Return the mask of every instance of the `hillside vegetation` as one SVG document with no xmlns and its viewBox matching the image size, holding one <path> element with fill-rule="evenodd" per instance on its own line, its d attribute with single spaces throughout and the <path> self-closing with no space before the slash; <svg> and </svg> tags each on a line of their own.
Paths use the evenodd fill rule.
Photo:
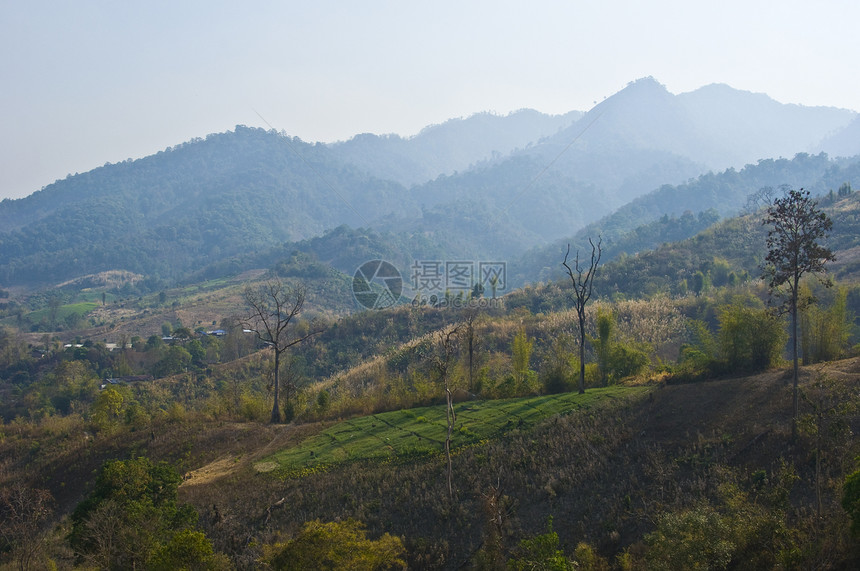
<svg viewBox="0 0 860 571">
<path fill-rule="evenodd" d="M 277 469 L 288 474 L 316 468 L 329 469 L 332 465 L 355 460 L 397 460 L 406 457 L 438 454 L 445 440 L 446 422 L 445 411 L 437 407 L 420 407 L 356 418 L 338 423 L 293 447 L 275 454 L 255 466 L 262 471 Z M 597 389 L 585 395 L 570 393 L 496 401 L 461 403 L 454 408 L 458 421 L 456 447 L 472 446 L 497 438 L 513 430 L 527 430 L 549 417 L 588 409 L 604 401 L 626 396 L 641 391 L 642 387 L 610 387 Z"/>
<path fill-rule="evenodd" d="M 795 185 L 823 192 L 850 180 L 850 161 L 828 161 L 825 156 L 801 155 L 789 162 L 779 158 L 816 148 L 825 135 L 846 128 L 855 115 L 845 110 L 782 105 L 762 96 L 713 87 L 675 96 L 650 77 L 634 82 L 581 117 L 577 113 L 555 117 L 525 111 L 504 117 L 481 115 L 429 128 L 412 138 L 362 136 L 334 145 L 310 144 L 281 133 L 238 126 L 232 131 L 191 140 L 147 157 L 70 175 L 22 199 L 0 201 L 0 285 L 40 288 L 103 272 L 124 271 L 145 276 L 135 286 L 144 294 L 188 280 L 219 277 L 273 264 L 283 256 L 283 244 L 311 240 L 344 225 L 384 235 L 393 258 L 516 259 L 528 250 L 566 237 L 647 193 L 652 194 L 600 225 L 607 234 L 689 211 L 695 215 L 715 207 L 721 216 L 733 215 L 749 195 L 764 186 Z M 516 274 L 519 283 L 536 279 L 530 268 Z M 763 140 L 757 133 L 781 133 Z M 365 260 L 350 259 L 351 270 Z M 286 245 L 288 256 L 297 246 Z"/>
<path fill-rule="evenodd" d="M 74 419 L 32 425 L 20 422 L 4 425 L 0 451 L 5 459 L 16 458 L 39 441 L 39 450 L 26 467 L 6 463 L 7 471 L 52 490 L 60 514 L 75 504 L 102 459 L 144 454 L 154 460 L 166 459 L 188 473 L 178 498 L 196 507 L 201 528 L 217 551 L 228 553 L 238 567 L 255 566 L 263 555 L 260 545 L 295 535 L 305 521 L 362 521 L 373 538 L 385 531 L 403 539 L 407 561 L 412 568 L 450 568 L 539 555 L 519 540 L 545 535 L 549 515 L 559 551 L 583 561 L 589 552 L 619 568 L 675 567 L 684 553 L 731 567 L 756 562 L 754 566 L 847 566 L 856 561 L 841 505 L 843 473 L 851 472 L 856 443 L 850 435 L 860 427 L 856 408 L 840 408 L 816 421 L 815 403 L 837 398 L 845 405 L 857 406 L 860 364 L 854 359 L 803 372 L 810 426 L 828 430 L 824 442 L 809 432 L 795 445 L 790 441 L 790 395 L 781 372 L 705 383 L 659 386 L 631 398 L 618 398 L 604 406 L 584 408 L 476 441 L 466 438 L 454 458 L 456 497 L 446 495 L 442 449 L 380 462 L 375 458 L 379 445 L 355 444 L 350 462 L 312 468 L 260 472 L 274 453 L 299 455 L 317 442 L 341 427 L 381 423 L 378 416 L 352 420 L 349 424 L 278 426 L 206 420 L 205 416 L 177 412 L 152 422 L 151 429 L 98 435 L 94 442 L 81 437 Z M 700 520 L 715 528 L 692 528 L 682 541 L 671 526 Z M 62 559 L 61 538 L 48 537 L 43 549 Z M 724 544 L 716 554 L 704 547 L 716 538 Z M 816 449 L 826 454 L 816 478 Z M 443 410 L 421 410 L 429 418 Z"/>
<path fill-rule="evenodd" d="M 661 291 L 666 274 L 623 281 L 636 257 L 607 264 L 598 287 L 605 292 L 613 282 L 632 299 L 602 299 L 588 307 L 589 332 L 608 322 L 608 333 L 589 342 L 586 395 L 567 393 L 576 385 L 575 317 L 560 283 L 515 292 L 472 317 L 475 353 L 470 357 L 465 328 L 458 340 L 452 370 L 458 419 L 452 436 L 454 497 L 446 491 L 443 446 L 447 427 L 436 365 L 441 333 L 470 318 L 464 309 L 410 306 L 337 317 L 313 343 L 296 347 L 284 370 L 289 426 L 269 425 L 271 357 L 228 322 L 225 337 L 195 337 L 183 323 L 166 322 L 174 340 L 165 342 L 151 329 L 164 326 L 166 318 L 240 306 L 240 284 L 267 276 L 255 273 L 235 282 L 211 281 L 139 300 L 153 315 L 116 319 L 131 341 L 127 349 L 111 351 L 98 342 L 64 348 L 50 342 L 34 357 L 14 334 L 2 337 L 3 416 L 0 456 L 6 488 L 26 485 L 53 498 L 51 521 L 63 521 L 90 492 L 94 475 L 105 460 L 142 457 L 165 462 L 187 478 L 175 493 L 195 509 L 199 519 L 192 527 L 165 527 L 149 552 L 123 555 L 147 562 L 170 556 L 172 542 L 200 540 L 213 564 L 247 569 L 271 560 L 315 522 L 361 521 L 370 542 L 389 534 L 402 542 L 402 560 L 414 568 L 493 567 L 548 556 L 528 542 L 549 542 L 565 558 L 606 562 L 617 568 L 675 567 L 682 553 L 693 553 L 714 565 L 849 565 L 856 557 L 841 499 L 843 485 L 855 467 L 859 368 L 856 358 L 804 369 L 802 440 L 791 441 L 790 392 L 780 370 L 739 378 L 738 372 L 778 366 L 785 337 L 772 328 L 766 361 L 756 357 L 748 328 L 770 323 L 761 287 L 730 264 L 703 257 L 750 232 L 741 219 L 674 247 L 671 256 L 708 277 L 699 291 L 637 298 L 642 283 Z M 805 312 L 805 363 L 847 356 L 857 338 L 850 310 L 860 297 L 849 284 L 817 292 L 818 304 Z M 40 556 L 66 566 L 74 563 L 61 534 L 40 534 Z M 118 373 L 148 373 L 157 379 L 98 387 L 101 379 Z M 854 196 L 834 202 L 833 214 L 851 220 Z M 700 521 L 703 528 L 680 542 L 674 528 Z M 711 553 L 702 546 L 719 530 L 720 551 Z M 834 243 L 853 248 L 850 235 L 834 233 Z M 100 311 L 128 311 L 114 301 Z"/>
<path fill-rule="evenodd" d="M 410 139 L 361 137 L 335 145 L 310 145 L 278 133 L 244 128 L 59 181 L 24 200 L 0 204 L 0 569 L 620 569 L 854 569 L 860 565 L 860 197 L 851 187 L 859 160 L 802 154 L 702 175 L 700 162 L 733 160 L 767 142 L 752 134 L 732 152 L 711 129 L 731 115 L 798 132 L 791 145 L 853 118 L 841 110 L 797 108 L 715 86 L 677 97 L 647 78 L 632 84 L 582 117 L 480 116 L 439 125 Z M 816 198 L 827 270 L 797 283 L 797 345 L 779 297 L 761 279 L 769 242 L 764 210 L 786 187 L 807 186 Z M 406 187 L 381 176 L 413 181 L 469 159 L 469 167 Z M 461 134 L 475 149 L 454 146 L 433 160 L 424 153 Z M 496 124 L 518 125 L 495 155 L 491 134 Z M 574 292 L 590 259 L 593 290 Z M 798 352 L 799 378 L 788 367 L 789 348 Z M 742 136 L 747 126 L 726 126 L 726 132 Z M 563 260 L 575 268 L 559 275 Z"/>
<path fill-rule="evenodd" d="M 821 206 L 828 208 L 837 200 L 829 197 L 845 184 L 860 177 L 860 163 L 857 159 L 832 161 L 825 155 L 799 154 L 792 159 L 762 160 L 738 170 L 731 169 L 718 173 L 708 173 L 678 185 L 663 185 L 623 206 L 602 219 L 587 225 L 569 238 L 546 247 L 537 248 L 513 262 L 516 283 L 557 280 L 563 276 L 557 260 L 563 256 L 569 242 L 575 250 L 587 247 L 588 237 L 602 236 L 606 261 L 622 255 L 630 256 L 695 236 L 722 218 L 730 218 L 755 212 L 784 187 L 804 187 L 815 195 L 828 197 Z M 840 221 L 835 217 L 836 232 L 845 235 L 853 232 L 853 220 Z M 719 249 L 711 250 L 723 256 L 732 255 L 734 248 L 724 249 L 728 244 L 719 244 Z M 758 248 L 764 241 L 749 240 Z M 747 263 L 747 271 L 754 271 L 753 265 Z"/>
</svg>

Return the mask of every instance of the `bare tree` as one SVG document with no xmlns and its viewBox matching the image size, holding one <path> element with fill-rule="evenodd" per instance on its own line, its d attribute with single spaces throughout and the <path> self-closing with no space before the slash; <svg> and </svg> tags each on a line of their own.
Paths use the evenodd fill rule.
<svg viewBox="0 0 860 571">
<path fill-rule="evenodd" d="M 768 252 L 762 278 L 767 280 L 771 295 L 787 298 L 783 305 L 791 315 L 791 330 L 793 365 L 793 437 L 796 438 L 799 409 L 798 388 L 798 308 L 800 280 L 806 273 L 824 273 L 826 262 L 835 260 L 832 251 L 817 242 L 826 237 L 832 227 L 832 222 L 826 214 L 817 208 L 817 202 L 810 197 L 810 192 L 801 190 L 788 190 L 784 196 L 775 200 L 767 210 L 763 223 L 771 227 L 767 236 Z"/>
<path fill-rule="evenodd" d="M 476 331 L 476 322 L 478 318 L 478 308 L 468 307 L 464 310 L 462 324 L 462 339 L 466 346 L 468 361 L 468 388 L 470 392 L 474 392 L 474 355 L 479 343 Z"/>
<path fill-rule="evenodd" d="M 485 520 L 484 543 L 479 556 L 479 568 L 492 569 L 506 569 L 504 553 L 504 538 L 509 529 L 509 507 L 510 499 L 502 494 L 498 479 L 496 485 L 490 485 L 485 493 L 481 494 L 483 513 Z"/>
<path fill-rule="evenodd" d="M 437 334 L 438 349 L 433 357 L 433 363 L 445 390 L 446 396 L 446 406 L 447 434 L 445 442 L 445 449 L 447 461 L 447 481 L 449 496 L 453 497 L 453 487 L 452 462 L 450 450 L 453 431 L 456 420 L 456 416 L 453 405 L 453 395 L 450 382 L 450 371 L 454 354 L 456 350 L 456 343 L 462 324 L 458 324 L 445 330 L 441 330 Z"/>
<path fill-rule="evenodd" d="M 18 483 L 3 488 L 0 493 L 0 547 L 8 547 L 13 552 L 18 568 L 22 571 L 30 568 L 34 559 L 40 551 L 48 531 L 47 523 L 53 511 L 51 505 L 54 499 L 47 490 L 30 488 L 22 484 Z"/>
<path fill-rule="evenodd" d="M 123 508 L 114 499 L 108 499 L 91 511 L 83 525 L 83 532 L 88 542 L 87 549 L 83 552 L 78 554 L 88 563 L 96 568 L 109 569 L 113 566 L 117 566 L 118 562 L 126 562 L 130 559 L 135 560 L 134 546 L 127 536 L 129 527 L 123 516 Z"/>
<path fill-rule="evenodd" d="M 282 419 L 279 401 L 280 375 L 280 356 L 289 348 L 323 331 L 321 327 L 313 322 L 308 328 L 298 327 L 297 316 L 301 313 L 307 294 L 307 288 L 301 284 L 290 286 L 278 279 L 271 279 L 256 287 L 249 285 L 243 290 L 243 297 L 249 309 L 248 315 L 243 321 L 243 326 L 256 334 L 258 339 L 273 349 L 275 358 L 274 363 L 274 399 L 271 419 L 271 423 L 280 423 Z"/>
<path fill-rule="evenodd" d="M 775 192 L 774 187 L 766 186 L 761 188 L 757 191 L 747 196 L 747 200 L 743 212 L 746 214 L 754 214 L 760 211 L 765 206 L 770 207 L 773 203 Z"/>
<path fill-rule="evenodd" d="M 578 250 L 572 268 L 568 263 L 570 248 L 569 244 L 562 265 L 565 267 L 573 286 L 579 330 L 580 364 L 580 373 L 579 394 L 585 393 L 585 342 L 586 338 L 585 329 L 585 307 L 592 294 L 594 277 L 602 254 L 602 238 L 599 238 L 596 245 L 589 237 L 589 243 L 591 247 L 591 257 L 588 266 L 580 262 Z"/>
</svg>

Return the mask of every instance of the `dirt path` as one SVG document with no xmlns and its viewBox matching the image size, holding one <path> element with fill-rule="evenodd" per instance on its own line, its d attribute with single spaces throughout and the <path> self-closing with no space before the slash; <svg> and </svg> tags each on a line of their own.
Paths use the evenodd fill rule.
<svg viewBox="0 0 860 571">
<path fill-rule="evenodd" d="M 250 429 L 263 429 L 273 433 L 270 439 L 265 443 L 255 448 L 232 449 L 219 458 L 201 467 L 186 473 L 182 487 L 209 484 L 219 479 L 247 470 L 253 466 L 258 471 L 267 471 L 266 463 L 258 464 L 259 460 L 277 451 L 295 444 L 323 429 L 326 425 L 318 423 L 303 425 L 284 425 L 276 426 L 268 425 L 264 426 L 248 423 L 236 423 L 230 427 L 237 434 L 236 443 L 242 443 L 241 433 Z M 274 469 L 276 465 L 272 464 L 269 469 Z"/>
</svg>

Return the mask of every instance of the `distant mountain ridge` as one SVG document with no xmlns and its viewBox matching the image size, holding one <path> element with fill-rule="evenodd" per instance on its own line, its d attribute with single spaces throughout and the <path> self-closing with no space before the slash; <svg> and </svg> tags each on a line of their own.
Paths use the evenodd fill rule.
<svg viewBox="0 0 860 571">
<path fill-rule="evenodd" d="M 819 150 L 835 157 L 851 157 L 860 154 L 860 115 L 845 127 L 829 135 L 819 146 Z"/>
<path fill-rule="evenodd" d="M 704 173 L 772 158 L 790 157 L 815 147 L 824 135 L 850 123 L 857 113 L 833 108 L 812 108 L 780 104 L 767 96 L 734 90 L 725 86 L 710 86 L 688 94 L 674 95 L 653 78 L 639 79 L 599 104 L 567 128 L 503 159 L 477 165 L 454 176 L 443 176 L 408 190 L 428 206 L 442 204 L 464 197 L 485 203 L 494 218 L 514 212 L 521 226 L 510 230 L 519 235 L 533 234 L 537 238 L 523 244 L 523 251 L 543 240 L 548 242 L 572 233 L 648 192 L 667 184 L 679 185 Z M 757 130 L 764 131 L 777 138 L 768 150 Z M 730 116 L 736 117 L 739 124 L 731 124 Z M 785 181 L 768 182 L 777 186 Z"/>
<path fill-rule="evenodd" d="M 776 196 L 781 186 L 807 189 L 815 196 L 825 196 L 831 191 L 835 191 L 845 182 L 860 181 L 860 156 L 834 161 L 825 154 L 812 155 L 801 153 L 792 159 L 762 160 L 738 170 L 731 168 L 719 173 L 708 173 L 679 185 L 665 185 L 632 201 L 609 215 L 589 224 L 568 238 L 530 251 L 512 263 L 511 281 L 517 285 L 529 282 L 555 280 L 563 277 L 560 262 L 568 243 L 574 250 L 586 248 L 588 238 L 603 237 L 604 262 L 620 255 L 631 255 L 657 247 L 664 242 L 673 242 L 691 237 L 719 220 L 763 207 L 764 203 L 756 195 L 768 186 Z"/>
<path fill-rule="evenodd" d="M 763 95 L 745 93 L 723 86 L 709 86 L 688 94 L 673 95 L 651 77 L 636 81 L 584 114 L 549 116 L 528 109 L 502 117 L 485 113 L 431 127 L 408 139 L 363 135 L 335 145 L 312 144 L 276 132 L 237 126 L 234 131 L 199 138 L 144 158 L 101 167 L 54 183 L 24 199 L 0 201 L 0 286 L 52 284 L 103 271 L 124 270 L 144 275 L 155 283 L 173 282 L 206 268 L 230 268 L 280 245 L 311 239 L 343 225 L 374 230 L 381 236 L 396 236 L 404 256 L 430 255 L 475 259 L 485 256 L 511 260 L 533 248 L 570 235 L 655 189 L 681 185 L 727 161 L 764 159 L 821 145 L 826 135 L 854 129 L 856 113 L 845 110 L 782 105 Z M 683 207 L 696 213 L 713 207 L 714 197 L 688 194 L 681 200 L 652 202 L 659 208 Z M 786 182 L 779 167 L 755 183 L 775 186 Z M 662 214 L 649 207 L 638 220 L 641 225 Z"/>
<path fill-rule="evenodd" d="M 852 111 L 831 107 L 812 107 L 779 103 L 764 94 L 736 90 L 724 84 L 712 84 L 677 96 L 679 102 L 685 109 L 692 122 L 703 135 L 703 147 L 694 158 L 706 163 L 714 170 L 722 170 L 731 167 L 738 168 L 761 159 L 791 158 L 798 153 L 816 153 L 821 151 L 821 142 L 834 133 L 845 128 L 858 114 Z"/>
<path fill-rule="evenodd" d="M 798 153 L 814 151 L 828 134 L 846 127 L 857 115 L 854 111 L 825 107 L 805 107 L 778 103 L 765 95 L 741 91 L 722 85 L 707 86 L 689 93 L 674 95 L 653 78 L 648 77 L 632 82 L 624 89 L 595 106 L 576 123 L 529 152 L 541 153 L 543 160 L 549 160 L 573 141 L 566 160 L 559 160 L 554 166 L 561 172 L 584 183 L 598 184 L 606 197 L 617 207 L 663 184 L 678 184 L 705 172 L 736 168 L 764 159 L 790 158 Z"/>
<path fill-rule="evenodd" d="M 500 158 L 519 148 L 530 145 L 567 127 L 582 116 L 582 112 L 572 111 L 562 115 L 546 115 L 530 109 L 523 109 L 503 116 L 487 113 L 478 113 L 464 119 L 452 119 L 441 124 L 426 127 L 415 136 L 404 138 L 397 135 L 360 134 L 347 141 L 330 144 L 329 148 L 338 159 L 356 166 L 380 178 L 393 180 L 408 187 L 434 179 L 442 174 L 449 175 L 468 168 L 478 162 Z"/>
</svg>

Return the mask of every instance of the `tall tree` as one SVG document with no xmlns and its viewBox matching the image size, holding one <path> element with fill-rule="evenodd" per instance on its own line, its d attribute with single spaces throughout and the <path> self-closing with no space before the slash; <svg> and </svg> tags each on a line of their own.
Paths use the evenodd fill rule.
<svg viewBox="0 0 860 571">
<path fill-rule="evenodd" d="M 446 397 L 446 409 L 447 431 L 445 443 L 445 448 L 447 463 L 447 483 L 449 496 L 453 498 L 453 480 L 451 450 L 451 441 L 456 420 L 456 416 L 454 408 L 453 393 L 451 389 L 451 371 L 452 363 L 457 347 L 457 340 L 463 323 L 459 323 L 451 327 L 437 332 L 437 350 L 432 357 L 434 366 L 445 391 Z"/>
<path fill-rule="evenodd" d="M 249 285 L 243 290 L 243 297 L 248 307 L 248 314 L 243 323 L 244 327 L 255 333 L 258 339 L 273 349 L 274 355 L 274 399 L 271 417 L 271 423 L 280 423 L 282 419 L 279 401 L 280 375 L 280 356 L 289 348 L 321 332 L 322 328 L 316 324 L 312 324 L 308 327 L 299 327 L 297 316 L 301 313 L 307 294 L 307 288 L 301 284 L 290 286 L 278 279 L 271 279 L 256 287 Z"/>
<path fill-rule="evenodd" d="M 466 347 L 468 362 L 468 389 L 470 392 L 474 391 L 474 357 L 475 351 L 479 343 L 476 333 L 476 322 L 478 318 L 478 309 L 475 307 L 467 306 L 463 313 L 462 322 L 462 340 Z"/>
<path fill-rule="evenodd" d="M 827 236 L 832 227 L 832 220 L 817 207 L 817 201 L 812 199 L 809 191 L 797 190 L 789 189 L 783 197 L 776 199 L 766 212 L 763 224 L 770 226 L 766 240 L 768 251 L 762 276 L 768 283 L 771 296 L 783 298 L 782 308 L 790 312 L 793 368 L 793 436 L 796 437 L 799 408 L 798 393 L 798 311 L 800 279 L 807 273 L 824 273 L 826 262 L 836 259 L 831 250 L 818 243 Z"/>
<path fill-rule="evenodd" d="M 590 261 L 586 267 L 585 262 L 580 262 L 578 250 L 572 268 L 568 263 L 570 248 L 569 244 L 562 264 L 565 268 L 573 286 L 575 307 L 577 314 L 579 330 L 580 366 L 579 394 L 585 393 L 585 342 L 586 338 L 585 327 L 585 308 L 592 295 L 594 277 L 601 257 L 602 252 L 601 245 L 603 239 L 599 238 L 596 245 L 590 237 L 589 242 L 591 249 Z"/>
</svg>

